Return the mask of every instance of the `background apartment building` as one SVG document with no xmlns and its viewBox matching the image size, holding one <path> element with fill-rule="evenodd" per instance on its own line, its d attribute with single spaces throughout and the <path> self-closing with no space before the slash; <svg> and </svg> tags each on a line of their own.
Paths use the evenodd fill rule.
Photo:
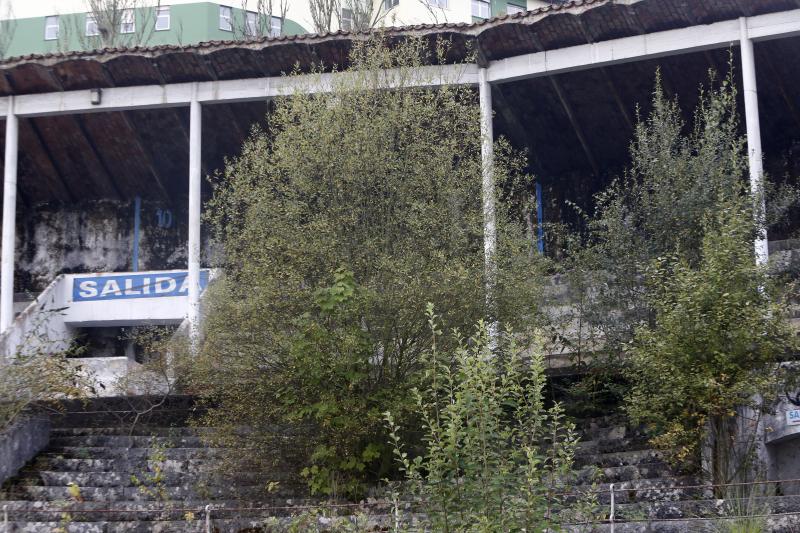
<svg viewBox="0 0 800 533">
<path fill-rule="evenodd" d="M 231 0 L 225 2 L 205 2 L 193 0 L 29 0 L 0 0 L 0 58 L 36 54 L 115 47 L 163 45 L 167 44 L 184 45 L 217 40 L 231 40 L 343 30 L 354 31 L 383 26 L 403 26 L 428 23 L 470 23 L 505 14 L 513 14 L 561 2 L 557 0 Z"/>
</svg>

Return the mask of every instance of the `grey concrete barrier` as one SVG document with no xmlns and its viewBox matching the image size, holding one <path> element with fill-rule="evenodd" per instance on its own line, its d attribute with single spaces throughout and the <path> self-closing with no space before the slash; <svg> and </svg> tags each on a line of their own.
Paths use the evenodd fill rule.
<svg viewBox="0 0 800 533">
<path fill-rule="evenodd" d="M 45 416 L 30 415 L 17 420 L 11 426 L 0 432 L 0 484 L 12 477 L 29 461 L 48 445 L 49 440 L 51 424 L 49 419 Z"/>
</svg>

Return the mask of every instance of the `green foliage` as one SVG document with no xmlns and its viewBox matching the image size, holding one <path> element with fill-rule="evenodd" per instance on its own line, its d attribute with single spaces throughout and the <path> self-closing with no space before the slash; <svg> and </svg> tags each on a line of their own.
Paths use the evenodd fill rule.
<svg viewBox="0 0 800 533">
<path fill-rule="evenodd" d="M 137 487 L 140 493 L 144 496 L 164 502 L 169 501 L 169 496 L 167 491 L 166 478 L 164 468 L 167 458 L 166 451 L 169 447 L 168 443 L 157 441 L 155 438 L 150 441 L 150 450 L 147 463 L 149 469 L 139 475 L 131 474 L 130 479 L 133 486 Z"/>
<path fill-rule="evenodd" d="M 22 340 L 16 354 L 0 354 L 0 432 L 11 425 L 22 415 L 28 411 L 39 409 L 56 410 L 60 408 L 60 400 L 72 398 L 84 398 L 95 391 L 95 382 L 92 375 L 70 358 L 79 354 L 82 349 L 74 346 L 64 348 L 63 340 L 50 338 L 46 322 L 53 314 L 46 314 L 40 322 L 34 325 Z"/>
<path fill-rule="evenodd" d="M 752 202 L 747 185 L 748 163 L 737 110 L 737 92 L 732 66 L 728 76 L 720 81 L 710 72 L 708 88 L 701 88 L 697 107 L 690 124 L 685 123 L 677 99 L 666 98 L 658 76 L 653 94 L 650 114 L 638 119 L 630 149 L 630 164 L 625 174 L 596 197 L 596 208 L 591 214 L 585 213 L 586 232 L 576 239 L 573 235 L 564 266 L 575 306 L 573 313 L 560 317 L 569 327 L 559 340 L 585 365 L 586 377 L 569 389 L 578 404 L 589 397 L 591 405 L 598 400 L 618 402 L 625 396 L 630 383 L 619 377 L 636 376 L 635 370 L 629 372 L 623 354 L 638 328 L 645 324 L 652 325 L 656 319 L 653 297 L 654 284 L 648 283 L 647 278 L 660 273 L 652 264 L 664 257 L 694 269 L 703 258 L 703 243 L 714 213 L 736 201 Z M 776 223 L 796 196 L 791 187 L 784 187 L 784 201 L 767 203 L 781 206 L 767 213 L 763 219 L 742 229 L 741 240 L 751 242 L 770 223 Z M 779 190 L 769 186 L 757 196 Z"/>
<path fill-rule="evenodd" d="M 275 448 L 274 424 L 290 422 L 306 430 L 308 450 L 299 450 L 312 490 L 328 494 L 360 494 L 363 479 L 381 479 L 393 465 L 380 413 L 390 410 L 403 422 L 414 416 L 408 390 L 417 382 L 421 356 L 431 341 L 425 333 L 425 302 L 435 301 L 448 327 L 467 327 L 485 315 L 479 112 L 474 89 L 450 84 L 433 90 L 411 86 L 417 65 L 443 60 L 448 45 L 441 43 L 433 54 L 423 42 L 413 40 L 390 48 L 378 39 L 354 47 L 348 77 L 334 82 L 331 94 L 294 94 L 277 100 L 268 117 L 269 130 L 255 130 L 236 159 L 229 161 L 209 206 L 209 222 L 225 253 L 219 258 L 226 275 L 209 290 L 209 309 L 203 346 L 188 386 L 209 400 L 208 425 L 222 428 L 217 437 L 253 450 L 246 459 L 260 461 Z M 525 325 L 535 312 L 536 265 L 528 257 L 529 244 L 519 217 L 503 206 L 498 211 L 498 318 Z M 500 142 L 495 172 L 498 182 L 522 181 L 520 158 Z M 236 435 L 239 425 L 255 428 L 245 439 Z"/>
<path fill-rule="evenodd" d="M 587 320 L 599 329 L 610 350 L 618 352 L 619 347 L 630 339 L 636 326 L 652 316 L 642 275 L 656 257 L 678 253 L 691 265 L 698 262 L 704 233 L 703 224 L 708 214 L 716 210 L 720 199 L 729 194 L 741 194 L 747 163 L 736 106 L 737 92 L 732 73 L 719 84 L 711 74 L 710 89 L 702 89 L 693 122 L 689 127 L 684 123 L 677 99 L 670 100 L 665 95 L 658 75 L 652 101 L 652 110 L 648 117 L 638 119 L 630 152 L 631 163 L 625 174 L 596 197 L 596 210 L 588 224 L 588 244 L 578 259 L 589 284 L 598 291 L 587 313 Z"/>
<path fill-rule="evenodd" d="M 740 191 L 719 202 L 717 212 L 709 215 L 701 226 L 704 234 L 696 263 L 692 264 L 683 256 L 677 255 L 656 259 L 647 273 L 649 302 L 655 312 L 655 322 L 639 327 L 628 350 L 631 364 L 630 376 L 634 386 L 627 399 L 627 409 L 634 419 L 650 424 L 657 434 L 654 443 L 674 450 L 679 461 L 697 465 L 700 458 L 700 447 L 708 430 L 713 431 L 712 457 L 716 481 L 727 482 L 731 444 L 729 423 L 739 407 L 748 406 L 757 411 L 763 409 L 760 398 L 774 398 L 783 379 L 778 361 L 797 346 L 795 335 L 786 318 L 786 310 L 764 268 L 755 265 L 752 240 L 754 226 L 749 196 Z"/>
<path fill-rule="evenodd" d="M 510 331 L 503 338 L 503 345 L 493 352 L 485 324 L 481 321 L 474 336 L 467 341 L 456 336 L 459 345 L 451 352 L 440 352 L 436 341 L 441 338 L 438 320 L 431 306 L 428 311 L 434 346 L 425 356 L 424 388 L 411 391 L 423 420 L 424 453 L 412 458 L 398 433 L 399 429 L 390 412 L 386 414 L 396 459 L 407 477 L 407 489 L 422 502 L 432 531 L 475 531 L 490 532 L 550 530 L 558 525 L 560 514 L 567 505 L 562 494 L 567 491 L 562 483 L 570 472 L 578 439 L 571 423 L 565 421 L 559 404 L 546 409 L 543 391 L 545 383 L 543 355 L 537 349 L 523 356 Z"/>
</svg>

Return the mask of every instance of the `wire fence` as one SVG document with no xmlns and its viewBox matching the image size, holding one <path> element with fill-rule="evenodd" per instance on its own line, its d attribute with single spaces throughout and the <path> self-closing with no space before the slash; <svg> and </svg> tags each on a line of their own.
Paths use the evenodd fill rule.
<svg viewBox="0 0 800 533">
<path fill-rule="evenodd" d="M 148 507 L 138 509 L 80 508 L 73 503 L 49 509 L 39 507 L 15 509 L 3 504 L 3 533 L 11 533 L 10 517 L 37 514 L 58 516 L 72 514 L 89 516 L 94 515 L 113 514 L 134 519 L 143 515 L 179 516 L 183 518 L 188 515 L 201 517 L 206 531 L 210 533 L 213 529 L 214 520 L 237 514 L 260 513 L 284 516 L 311 513 L 346 511 L 351 514 L 355 511 L 382 511 L 383 515 L 408 512 L 415 506 L 423 508 L 423 515 L 441 512 L 427 506 L 420 500 L 377 500 L 354 503 L 324 502 L 311 504 L 244 506 L 232 506 L 216 505 L 212 502 L 205 505 L 180 507 L 165 505 L 158 507 L 155 501 L 132 502 Z M 800 483 L 800 478 L 794 479 L 754 481 L 717 484 L 707 483 L 703 484 L 660 486 L 629 486 L 619 487 L 613 482 L 608 489 L 597 489 L 593 488 L 578 492 L 548 493 L 552 497 L 584 497 L 603 494 L 611 494 L 605 518 L 595 520 L 551 522 L 563 526 L 607 525 L 612 533 L 617 525 L 624 523 L 692 523 L 725 520 L 776 518 L 794 516 L 800 517 L 800 506 L 797 511 L 779 512 L 750 511 L 744 514 L 738 513 L 710 516 L 662 517 L 638 518 L 633 517 L 617 518 L 618 505 L 616 496 L 623 492 L 636 492 L 701 489 L 711 490 L 728 488 Z M 673 503 L 677 500 L 649 500 L 647 504 Z M 716 502 L 725 502 L 733 499 L 717 498 Z"/>
</svg>

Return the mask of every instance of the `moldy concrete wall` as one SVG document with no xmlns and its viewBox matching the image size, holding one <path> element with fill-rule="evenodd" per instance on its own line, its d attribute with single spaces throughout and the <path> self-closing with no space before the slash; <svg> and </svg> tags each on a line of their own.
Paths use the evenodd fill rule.
<svg viewBox="0 0 800 533">
<path fill-rule="evenodd" d="M 133 267 L 134 233 L 134 202 L 99 201 L 74 205 L 47 205 L 19 209 L 17 224 L 15 291 L 38 293 L 59 273 L 132 271 Z M 185 208 L 177 208 L 156 202 L 142 201 L 140 215 L 139 270 L 185 269 L 187 265 L 186 247 L 187 235 L 187 216 Z M 208 257 L 207 245 L 204 245 L 203 256 Z"/>
</svg>

